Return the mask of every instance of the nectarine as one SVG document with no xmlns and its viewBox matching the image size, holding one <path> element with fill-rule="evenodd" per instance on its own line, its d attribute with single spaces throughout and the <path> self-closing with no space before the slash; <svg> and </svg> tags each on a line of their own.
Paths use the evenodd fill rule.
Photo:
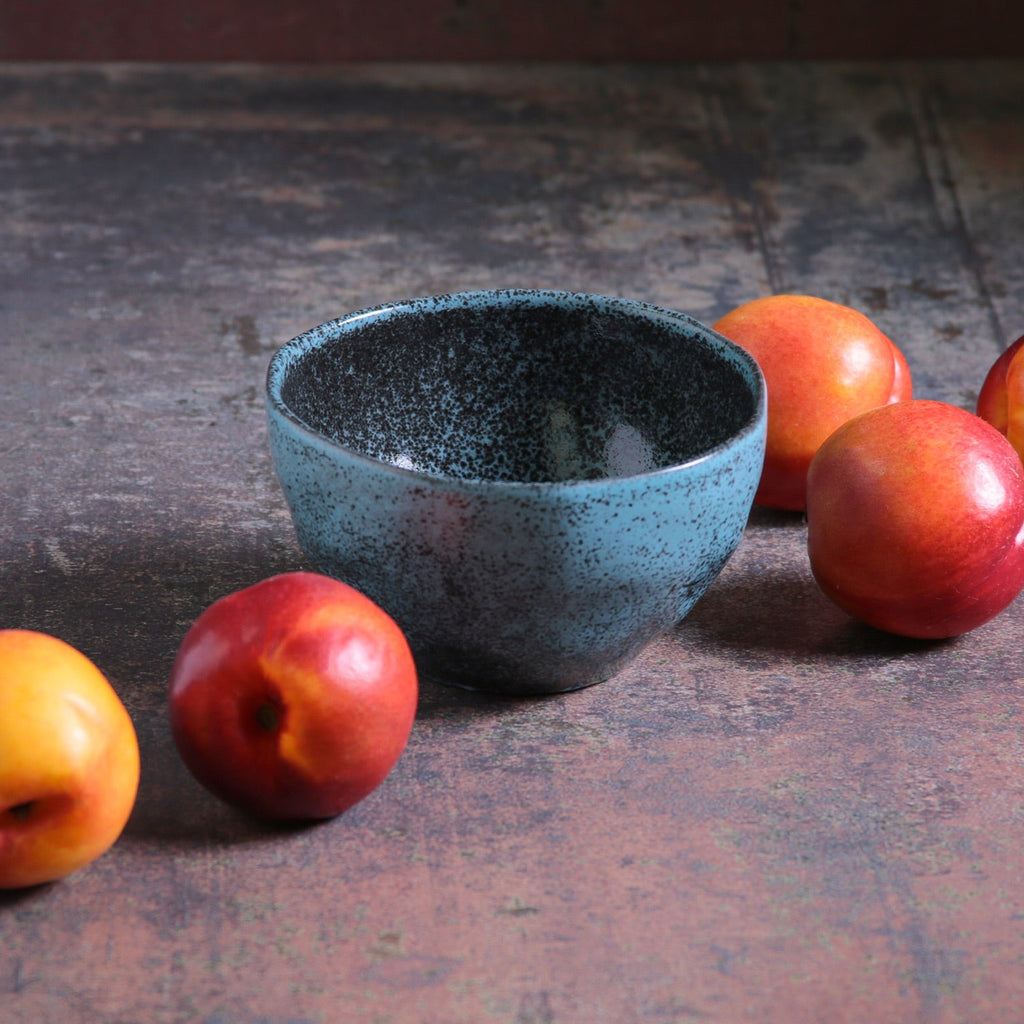
<svg viewBox="0 0 1024 1024">
<path fill-rule="evenodd" d="M 824 442 L 812 461 L 808 475 L 807 542 L 812 571 L 826 595 L 847 612 L 880 629 L 910 637 L 936 639 L 957 636 L 978 627 L 1009 606 L 1024 586 L 1024 466 L 1008 442 L 996 429 L 972 413 L 941 401 L 914 400 L 873 409 L 845 423 Z"/>
<path fill-rule="evenodd" d="M 1024 460 L 1024 334 L 1003 352 L 990 368 L 979 393 L 976 413 L 1005 435 L 1020 457 Z"/>
<path fill-rule="evenodd" d="M 846 306 L 813 296 L 782 294 L 756 299 L 734 309 L 716 322 L 713 328 L 748 351 L 760 365 L 767 387 L 767 432 L 765 462 L 754 502 L 779 509 L 800 510 L 806 505 L 806 471 L 818 447 L 840 424 L 869 409 L 912 397 L 910 369 L 902 353 L 868 317 Z"/>
<path fill-rule="evenodd" d="M 196 778 L 215 795 L 255 815 L 281 821 L 333 817 L 364 798 L 382 782 L 403 752 L 416 714 L 418 683 L 413 658 L 403 632 L 381 608 L 351 586 L 317 573 L 293 572 L 275 576 L 218 599 L 197 618 L 182 642 L 170 676 L 169 704 L 172 733 L 183 761 Z"/>
<path fill-rule="evenodd" d="M 0 631 L 0 888 L 20 887 L 56 880 L 88 864 L 109 849 L 120 835 L 134 806 L 140 774 L 139 748 L 130 715 L 105 677 L 87 657 L 63 641 L 43 633 L 12 629 Z"/>
</svg>

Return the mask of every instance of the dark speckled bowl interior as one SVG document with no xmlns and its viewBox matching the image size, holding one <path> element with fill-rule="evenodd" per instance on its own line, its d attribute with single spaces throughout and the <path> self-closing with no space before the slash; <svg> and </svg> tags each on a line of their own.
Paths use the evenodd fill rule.
<svg viewBox="0 0 1024 1024">
<path fill-rule="evenodd" d="M 735 548 L 750 509 L 763 455 L 765 416 L 762 378 L 747 354 L 690 317 L 633 301 L 573 293 L 509 290 L 438 296 L 383 306 L 331 321 L 289 342 L 274 356 L 266 379 L 271 448 L 301 546 L 316 567 L 363 590 L 392 614 L 408 635 L 422 672 L 461 685 L 506 693 L 547 693 L 583 686 L 609 677 L 690 609 Z"/>
</svg>

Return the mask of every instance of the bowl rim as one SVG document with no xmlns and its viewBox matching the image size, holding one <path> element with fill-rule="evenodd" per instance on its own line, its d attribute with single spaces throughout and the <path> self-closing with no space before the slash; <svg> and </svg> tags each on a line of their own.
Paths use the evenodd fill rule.
<svg viewBox="0 0 1024 1024">
<path fill-rule="evenodd" d="M 395 300 L 360 308 L 307 329 L 282 344 L 270 358 L 265 377 L 265 405 L 269 418 L 277 415 L 318 446 L 333 450 L 358 463 L 364 463 L 375 471 L 425 483 L 476 491 L 541 491 L 546 492 L 613 487 L 669 475 L 710 460 L 760 433 L 763 447 L 767 421 L 767 397 L 765 380 L 758 362 L 745 349 L 687 313 L 638 299 L 589 292 L 546 288 L 512 287 L 464 290 Z M 289 407 L 280 394 L 290 368 L 309 352 L 329 342 L 352 325 L 369 318 L 399 314 L 429 303 L 445 306 L 480 304 L 500 307 L 515 303 L 535 305 L 558 304 L 575 307 L 593 306 L 683 325 L 710 342 L 728 359 L 736 363 L 741 379 L 744 366 L 753 385 L 754 409 L 742 427 L 722 441 L 690 459 L 634 474 L 546 481 L 504 480 L 454 476 L 401 466 L 376 458 L 342 443 L 311 427 Z"/>
</svg>

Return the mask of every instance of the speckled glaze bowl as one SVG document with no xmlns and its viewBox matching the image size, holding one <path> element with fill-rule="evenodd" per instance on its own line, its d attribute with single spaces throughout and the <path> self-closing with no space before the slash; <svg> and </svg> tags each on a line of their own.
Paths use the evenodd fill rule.
<svg viewBox="0 0 1024 1024">
<path fill-rule="evenodd" d="M 745 352 L 689 316 L 631 300 L 554 291 L 499 290 L 421 298 L 360 311 L 317 327 L 282 346 L 268 366 L 267 397 L 271 451 L 303 551 L 317 569 L 352 584 L 386 609 L 406 632 L 422 674 L 448 683 L 509 695 L 557 693 L 602 681 L 618 672 L 651 640 L 684 617 L 720 571 L 742 537 L 760 472 L 765 442 L 765 395 L 760 369 Z"/>
</svg>

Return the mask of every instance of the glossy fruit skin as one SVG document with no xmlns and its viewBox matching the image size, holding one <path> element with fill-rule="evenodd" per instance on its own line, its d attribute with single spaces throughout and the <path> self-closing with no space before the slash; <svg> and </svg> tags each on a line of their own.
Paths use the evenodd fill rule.
<svg viewBox="0 0 1024 1024">
<path fill-rule="evenodd" d="M 865 316 L 852 308 L 813 296 L 783 294 L 754 299 L 730 311 L 713 325 L 714 329 L 747 350 L 759 364 L 767 384 L 768 418 L 765 461 L 754 503 L 784 510 L 802 510 L 806 503 L 806 475 L 811 459 L 823 441 L 838 427 L 861 411 L 912 398 L 912 377 L 902 351 Z"/>
<path fill-rule="evenodd" d="M 105 853 L 120 836 L 135 805 L 140 771 L 139 747 L 131 718 L 113 688 L 92 661 L 67 643 L 50 635 L 29 630 L 0 630 L 0 888 L 17 888 L 53 881 L 72 873 Z"/>
<path fill-rule="evenodd" d="M 961 635 L 987 622 L 1012 602 L 1024 586 L 1024 467 L 1007 441 L 993 427 L 970 412 L 940 401 L 914 400 L 868 411 L 840 427 L 821 447 L 812 462 L 808 477 L 808 551 L 813 572 L 824 593 L 850 614 L 879 629 L 913 638 L 938 639 Z"/>
<path fill-rule="evenodd" d="M 1006 437 L 1024 461 L 1024 334 L 1004 351 L 994 363 L 987 374 L 980 391 L 977 406 L 977 414 L 990 423 Z"/>
<path fill-rule="evenodd" d="M 170 675 L 169 708 L 172 733 L 182 759 L 194 776 L 215 795 L 252 814 L 279 822 L 323 819 L 339 814 L 367 796 L 384 780 L 404 750 L 414 722 L 418 691 L 416 667 L 404 634 L 385 612 L 353 587 L 317 573 L 293 572 L 272 577 L 217 600 L 199 616 L 183 640 Z"/>
</svg>

